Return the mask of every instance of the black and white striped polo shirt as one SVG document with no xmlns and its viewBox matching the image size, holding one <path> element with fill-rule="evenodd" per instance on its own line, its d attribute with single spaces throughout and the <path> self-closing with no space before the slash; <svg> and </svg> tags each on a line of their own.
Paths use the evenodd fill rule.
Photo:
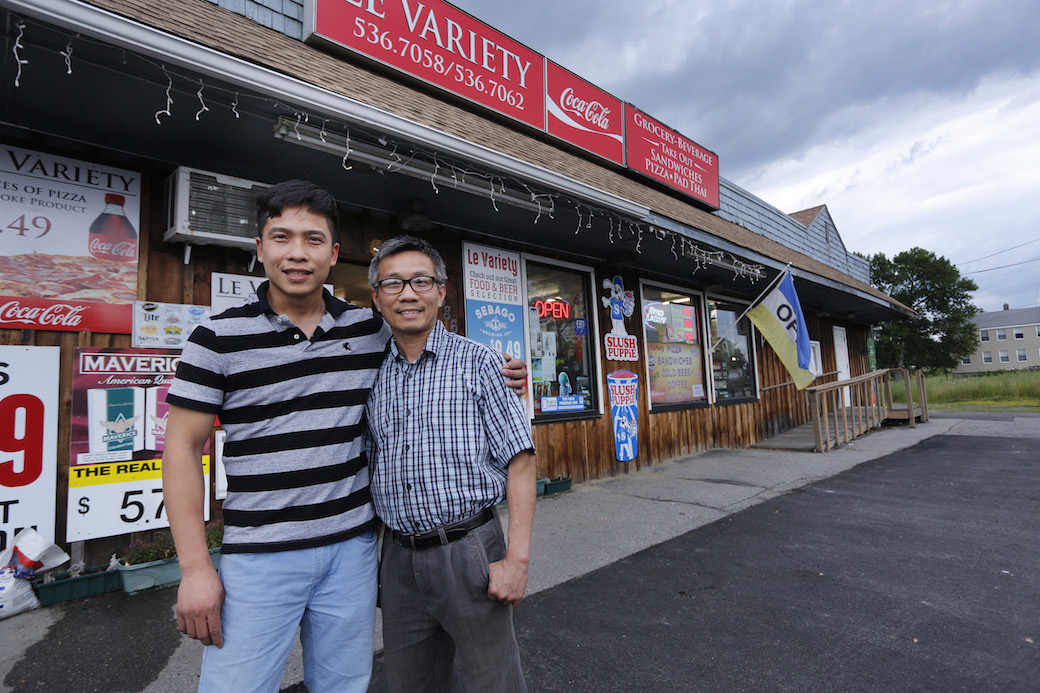
<svg viewBox="0 0 1040 693">
<path fill-rule="evenodd" d="M 223 553 L 280 551 L 330 544 L 356 535 L 375 525 L 363 439 L 363 408 L 383 360 L 390 333 L 385 323 L 369 309 L 360 308 L 325 293 L 326 312 L 310 340 L 285 316 L 275 315 L 267 301 L 267 282 L 257 290 L 258 300 L 211 318 L 195 329 L 186 346 L 167 397 L 169 404 L 217 415 L 227 435 L 223 456 L 228 478 L 228 494 L 223 506 L 225 528 Z"/>
</svg>

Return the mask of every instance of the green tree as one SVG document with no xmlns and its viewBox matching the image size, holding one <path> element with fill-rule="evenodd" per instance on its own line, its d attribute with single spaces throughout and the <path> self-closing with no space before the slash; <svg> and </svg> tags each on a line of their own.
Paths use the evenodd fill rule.
<svg viewBox="0 0 1040 693">
<path fill-rule="evenodd" d="M 870 256 L 872 285 L 916 311 L 918 317 L 909 321 L 882 323 L 881 335 L 876 344 L 879 366 L 950 370 L 955 367 L 963 355 L 974 352 L 978 344 L 978 332 L 971 320 L 980 310 L 970 302 L 970 293 L 978 288 L 974 281 L 962 277 L 956 267 L 945 258 L 917 247 L 896 255 L 890 260 L 882 253 Z"/>
</svg>

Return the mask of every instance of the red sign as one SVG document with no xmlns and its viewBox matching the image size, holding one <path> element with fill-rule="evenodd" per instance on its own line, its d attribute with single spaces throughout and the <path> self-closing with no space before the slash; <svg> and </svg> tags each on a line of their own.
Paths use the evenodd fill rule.
<svg viewBox="0 0 1040 693">
<path fill-rule="evenodd" d="M 569 319 L 570 315 L 570 306 L 568 302 L 562 299 L 551 299 L 547 300 L 537 300 L 534 305 L 539 318 L 550 317 L 557 319 Z"/>
<path fill-rule="evenodd" d="M 537 128 L 545 130 L 545 61 L 543 57 L 441 0 L 403 0 L 388 2 L 381 0 L 314 0 L 307 7 L 313 14 L 309 21 L 314 37 L 349 49 Z"/>
<path fill-rule="evenodd" d="M 23 330 L 27 329 L 127 334 L 132 331 L 132 314 L 133 308 L 132 304 L 121 305 L 96 302 L 69 300 L 60 300 L 30 297 L 0 297 L 0 328 Z"/>
<path fill-rule="evenodd" d="M 621 101 L 550 61 L 546 61 L 546 104 L 548 133 L 621 165 L 624 160 L 623 105 Z"/>
<path fill-rule="evenodd" d="M 626 146 L 627 162 L 629 167 L 671 187 L 706 203 L 715 208 L 719 208 L 719 180 L 718 161 L 715 154 L 703 148 L 635 108 L 626 104 Z"/>
</svg>

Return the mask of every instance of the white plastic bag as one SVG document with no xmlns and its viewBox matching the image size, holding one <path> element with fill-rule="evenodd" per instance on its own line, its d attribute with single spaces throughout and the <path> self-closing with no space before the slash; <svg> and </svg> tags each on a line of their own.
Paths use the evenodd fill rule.
<svg viewBox="0 0 1040 693">
<path fill-rule="evenodd" d="M 0 620 L 24 611 L 33 610 L 41 605 L 29 581 L 25 579 L 16 578 L 12 569 L 0 569 Z"/>
<path fill-rule="evenodd" d="M 10 568 L 13 572 L 14 576 L 20 578 L 33 578 L 37 571 L 45 571 L 59 566 L 71 558 L 59 547 L 43 537 L 31 528 L 26 528 L 19 531 L 15 536 L 11 546 L 0 555 L 0 569 Z"/>
</svg>

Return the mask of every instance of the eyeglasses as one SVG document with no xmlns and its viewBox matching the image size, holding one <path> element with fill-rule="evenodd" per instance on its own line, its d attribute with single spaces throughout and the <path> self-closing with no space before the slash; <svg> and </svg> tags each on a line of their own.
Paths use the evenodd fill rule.
<svg viewBox="0 0 1040 693">
<path fill-rule="evenodd" d="M 431 290 L 438 283 L 435 277 L 429 276 L 418 276 L 410 279 L 390 278 L 381 280 L 376 283 L 376 287 L 380 289 L 386 294 L 390 295 L 399 294 L 403 292 L 405 285 L 410 286 L 415 293 L 424 293 Z"/>
</svg>

